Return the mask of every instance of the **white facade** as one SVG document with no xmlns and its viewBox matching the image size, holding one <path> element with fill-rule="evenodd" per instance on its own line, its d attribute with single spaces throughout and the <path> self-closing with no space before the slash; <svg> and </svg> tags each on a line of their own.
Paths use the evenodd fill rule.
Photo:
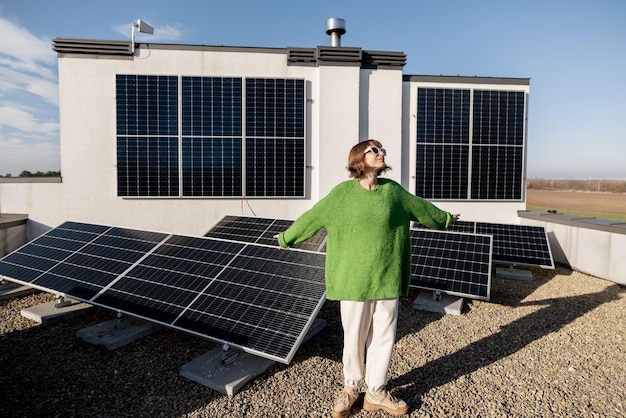
<svg viewBox="0 0 626 418">
<path fill-rule="evenodd" d="M 393 169 L 385 174 L 412 191 L 417 180 L 414 174 L 415 137 L 414 122 L 416 85 L 425 85 L 516 90 L 528 92 L 528 79 L 468 79 L 429 81 L 403 81 L 404 53 L 371 53 L 366 61 L 359 48 L 332 48 L 303 49 L 307 56 L 300 62 L 292 58 L 290 49 L 241 48 L 171 45 L 140 45 L 133 55 L 103 53 L 102 44 L 79 40 L 95 50 L 76 52 L 67 47 L 58 49 L 60 102 L 61 162 L 62 181 L 58 183 L 0 183 L 0 210 L 4 213 L 20 213 L 29 215 L 29 239 L 68 220 L 201 236 L 225 215 L 235 215 L 293 219 L 308 209 L 338 183 L 348 178 L 346 168 L 348 151 L 356 143 L 368 138 L 379 139 L 389 151 L 387 162 Z M 302 198 L 177 198 L 167 197 L 125 198 L 117 195 L 116 140 L 116 76 L 120 74 L 292 78 L 304 79 L 306 84 L 306 196 Z M 515 201 L 432 201 L 443 209 L 460 214 L 467 220 L 509 223 L 519 223 L 516 211 L 525 209 L 525 196 Z"/>
<path fill-rule="evenodd" d="M 591 218 L 580 218 L 559 214 L 531 212 L 520 212 L 521 223 L 525 225 L 540 226 L 546 229 L 555 262 L 569 266 L 573 269 L 618 283 L 626 286 L 626 224 L 622 223 Z"/>
</svg>

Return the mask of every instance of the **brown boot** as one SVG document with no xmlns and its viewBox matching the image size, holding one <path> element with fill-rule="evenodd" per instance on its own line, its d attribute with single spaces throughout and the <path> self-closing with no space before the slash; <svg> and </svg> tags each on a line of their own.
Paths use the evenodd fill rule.
<svg viewBox="0 0 626 418">
<path fill-rule="evenodd" d="M 335 403 L 331 412 L 333 418 L 346 418 L 350 415 L 352 406 L 358 398 L 359 392 L 357 388 L 344 387 L 339 393 L 336 398 Z"/>
<path fill-rule="evenodd" d="M 407 403 L 392 396 L 389 392 L 385 391 L 382 395 L 378 396 L 372 395 L 368 390 L 365 396 L 363 408 L 368 411 L 373 411 L 382 410 L 394 415 L 398 416 L 406 414 L 408 411 L 408 407 Z"/>
</svg>

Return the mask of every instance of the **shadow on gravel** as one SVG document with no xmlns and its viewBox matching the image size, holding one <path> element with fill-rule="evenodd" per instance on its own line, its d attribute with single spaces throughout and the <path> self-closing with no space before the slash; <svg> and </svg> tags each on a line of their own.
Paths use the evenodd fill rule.
<svg viewBox="0 0 626 418">
<path fill-rule="evenodd" d="M 619 299 L 626 289 L 615 283 L 600 292 L 575 296 L 524 302 L 524 298 L 515 292 L 500 294 L 507 306 L 544 306 L 541 309 L 501 327 L 498 332 L 466 346 L 454 353 L 437 359 L 396 378 L 390 380 L 389 387 L 398 388 L 398 396 L 408 400 L 414 408 L 419 409 L 421 395 L 434 388 L 448 383 L 517 352 L 532 342 L 558 330 L 601 305 Z M 532 291 L 542 285 L 546 280 L 539 279 L 528 284 L 528 290 Z M 517 284 L 502 282 L 502 287 L 521 286 Z"/>
<path fill-rule="evenodd" d="M 214 345 L 205 340 L 178 332 L 164 329 L 114 351 L 109 351 L 85 342 L 76 336 L 76 330 L 116 317 L 114 313 L 99 309 L 77 318 L 48 325 L 35 324 L 29 328 L 0 335 L 0 385 L 2 392 L 0 399 L 0 417 L 141 417 L 178 416 L 205 406 L 222 395 L 179 375 L 179 367 L 209 350 Z M 1 309 L 8 309 L 4 300 L 0 305 Z"/>
</svg>

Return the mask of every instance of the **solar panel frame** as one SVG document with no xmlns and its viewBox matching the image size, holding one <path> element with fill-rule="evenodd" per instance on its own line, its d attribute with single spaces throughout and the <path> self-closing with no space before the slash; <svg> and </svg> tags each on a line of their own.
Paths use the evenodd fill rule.
<svg viewBox="0 0 626 418">
<path fill-rule="evenodd" d="M 0 259 L 0 274 L 9 280 L 68 297 L 195 335 L 288 365 L 292 359 L 325 300 L 324 254 L 299 250 L 283 251 L 262 244 L 242 243 L 205 237 L 194 237 L 71 222 L 67 222 Z M 71 250 L 49 247 L 54 258 L 40 256 L 46 240 L 53 244 L 71 244 Z M 80 250 L 99 249 L 105 241 L 111 251 L 106 258 L 97 250 L 96 255 Z M 118 239 L 126 246 L 118 248 L 110 245 Z M 72 262 L 73 258 L 79 258 L 83 265 Z M 53 278 L 51 282 L 41 281 L 42 278 Z M 80 273 L 76 275 L 68 274 L 76 270 Z M 106 269 L 116 269 L 114 274 Z"/>
<path fill-rule="evenodd" d="M 484 234 L 478 234 L 425 229 L 410 229 L 412 253 L 410 286 L 417 289 L 439 292 L 454 296 L 485 300 L 489 300 L 492 274 L 492 237 Z"/>
<path fill-rule="evenodd" d="M 536 226 L 476 222 L 476 232 L 493 235 L 494 239 L 494 262 L 518 266 L 535 267 L 554 269 L 555 267 L 548 237 L 544 227 Z"/>
<path fill-rule="evenodd" d="M 415 146 L 415 176 L 420 180 L 415 183 L 415 194 L 428 199 L 445 200 L 470 200 L 521 201 L 524 188 L 524 178 L 526 94 L 521 91 L 494 90 L 465 87 L 434 87 L 418 86 L 416 91 Z"/>
<path fill-rule="evenodd" d="M 228 215 L 218 222 L 206 235 L 243 242 L 257 242 L 264 241 L 276 245 L 276 239 L 272 236 L 292 225 L 293 221 Z M 464 281 L 469 285 L 481 281 L 482 291 L 468 289 L 464 291 L 460 288 L 455 288 L 454 283 L 448 283 L 449 287 L 443 286 L 424 285 L 416 281 L 410 286 L 427 290 L 433 290 L 442 291 L 447 294 L 488 300 L 490 295 L 491 257 L 487 259 L 489 263 L 482 266 L 483 272 L 473 271 L 469 273 L 471 280 Z M 308 245 L 311 240 L 318 240 L 313 244 L 321 252 L 325 251 L 326 232 L 322 230 L 310 240 L 304 242 L 298 245 Z M 473 222 L 458 221 L 451 225 L 460 230 L 470 229 L 473 231 L 475 227 Z M 473 240 L 485 239 L 481 235 L 469 233 L 460 236 L 468 235 L 467 244 L 471 245 Z M 489 243 L 482 249 L 491 255 L 491 237 L 489 236 Z M 423 228 L 432 231 L 419 223 L 414 223 L 413 229 Z M 434 245 L 429 247 L 427 251 L 440 251 L 441 249 Z M 460 250 L 456 249 L 445 249 L 449 253 Z M 438 261 L 447 259 L 438 254 Z M 412 272 L 416 270 L 416 265 L 412 262 Z M 429 263 L 422 262 L 421 266 L 426 267 Z M 415 241 L 412 237 L 412 247 L 415 247 Z M 443 231 L 435 231 L 439 233 L 447 233 Z M 445 270 L 445 266 L 438 266 Z M 415 257 L 415 251 L 411 251 Z M 457 278 L 456 283 L 460 283 Z M 482 277 L 478 278 L 481 273 Z M 442 237 L 440 240 L 446 239 Z"/>
<path fill-rule="evenodd" d="M 555 269 L 554 261 L 547 233 L 544 227 L 512 224 L 504 224 L 468 221 L 456 221 L 450 225 L 448 231 L 454 231 L 493 235 L 493 263 L 529 267 L 539 267 L 549 269 Z M 424 225 L 414 222 L 412 226 L 413 229 L 430 229 Z"/>
<path fill-rule="evenodd" d="M 278 245 L 277 239 L 274 236 L 290 227 L 294 223 L 291 220 L 240 216 L 226 215 L 205 234 L 206 237 L 211 237 L 242 242 L 256 243 L 274 246 Z M 326 241 L 326 230 L 322 229 L 315 235 L 308 240 L 293 246 L 292 248 L 300 249 L 322 253 L 325 253 Z"/>
</svg>

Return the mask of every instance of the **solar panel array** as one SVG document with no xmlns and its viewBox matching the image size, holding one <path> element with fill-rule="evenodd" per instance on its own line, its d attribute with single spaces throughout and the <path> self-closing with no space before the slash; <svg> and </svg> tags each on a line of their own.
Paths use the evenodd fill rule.
<svg viewBox="0 0 626 418">
<path fill-rule="evenodd" d="M 254 354 L 285 363 L 291 360 L 325 299 L 324 254 L 301 251 L 279 251 L 274 248 L 255 244 L 225 241 L 211 238 L 184 236 L 73 222 L 66 222 L 0 260 L 0 274 L 10 280 L 114 310 L 235 347 Z"/>
<path fill-rule="evenodd" d="M 508 264 L 522 266 L 534 266 L 546 268 L 554 268 L 554 263 L 547 236 L 544 227 L 509 224 L 502 224 L 467 221 L 459 221 L 452 223 L 448 231 L 458 231 L 489 235 L 493 236 L 493 263 Z M 421 229 L 428 228 L 415 222 L 412 228 Z"/>
<path fill-rule="evenodd" d="M 486 300 L 490 299 L 491 274 L 492 262 L 492 237 L 487 235 L 471 234 L 421 229 L 411 229 L 412 269 L 411 286 L 420 289 L 437 291 L 456 296 Z"/>
<path fill-rule="evenodd" d="M 116 75 L 117 157 L 117 179 L 118 195 L 128 197 L 160 196 L 175 197 L 185 196 L 222 197 L 244 196 L 253 197 L 304 197 L 306 167 L 305 148 L 305 83 L 304 79 L 135 75 Z"/>
<path fill-rule="evenodd" d="M 448 234 L 442 231 L 421 231 L 411 231 L 412 265 L 411 286 L 419 289 L 443 291 L 448 294 L 481 299 L 489 299 L 491 278 L 491 236 L 471 234 Z M 271 245 L 278 245 L 274 235 L 288 228 L 294 221 L 250 217 L 226 216 L 205 235 L 213 237 L 245 242 L 260 243 Z M 324 229 L 312 238 L 298 245 L 302 248 L 314 251 L 325 252 L 326 235 Z"/>
<path fill-rule="evenodd" d="M 117 164 L 117 187 L 119 196 L 178 196 L 180 168 L 178 154 L 178 79 L 173 76 L 116 75 Z"/>
<path fill-rule="evenodd" d="M 524 151 L 525 92 L 452 88 L 433 88 L 419 87 L 417 92 L 416 135 L 416 186 L 415 194 L 428 199 L 481 200 L 521 200 L 523 187 Z"/>
<path fill-rule="evenodd" d="M 522 225 L 500 224 L 476 222 L 476 232 L 493 235 L 494 242 L 494 261 L 509 264 L 525 266 L 537 266 L 547 268 L 554 268 L 554 263 L 551 252 L 547 235 L 543 227 Z"/>
<path fill-rule="evenodd" d="M 243 91 L 241 78 L 231 77 L 187 77 L 182 77 L 181 126 L 182 134 L 181 138 L 182 150 L 182 174 L 183 196 L 241 196 L 243 175 L 242 132 L 242 112 Z"/>
<path fill-rule="evenodd" d="M 230 216 L 228 215 L 223 218 L 204 235 L 210 237 L 237 241 L 277 246 L 277 239 L 273 236 L 287 229 L 294 222 L 289 220 L 252 217 Z M 294 246 L 294 248 L 318 252 L 325 252 L 326 232 L 323 228 L 314 236 L 308 240 Z"/>
</svg>

